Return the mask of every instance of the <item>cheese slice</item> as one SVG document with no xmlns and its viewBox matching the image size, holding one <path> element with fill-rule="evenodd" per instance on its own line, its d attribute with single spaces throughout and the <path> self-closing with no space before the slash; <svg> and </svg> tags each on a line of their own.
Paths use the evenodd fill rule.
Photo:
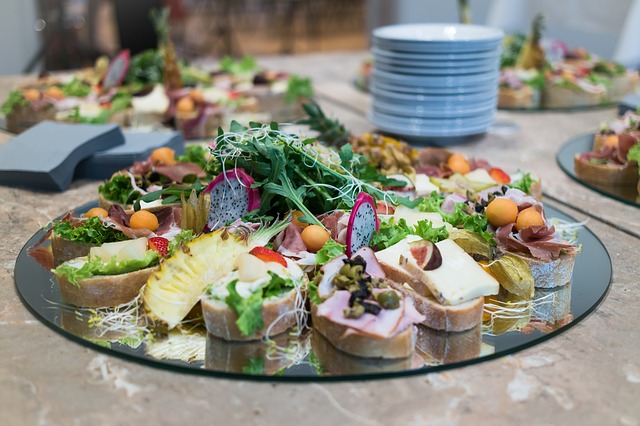
<svg viewBox="0 0 640 426">
<path fill-rule="evenodd" d="M 434 228 L 439 228 L 443 226 L 450 232 L 454 230 L 453 226 L 443 220 L 439 213 L 435 212 L 421 212 L 415 209 L 412 209 L 403 205 L 399 205 L 394 212 L 394 218 L 396 222 L 404 218 L 409 227 L 414 227 L 420 220 L 427 220 L 432 222 Z"/>
<path fill-rule="evenodd" d="M 489 274 L 470 256 L 452 240 L 448 239 L 436 243 L 442 257 L 442 264 L 439 268 L 424 272 L 424 276 L 435 297 L 442 303 L 454 305 L 482 296 L 497 294 L 499 290 L 499 282 Z"/>
<path fill-rule="evenodd" d="M 442 257 L 442 265 L 437 269 L 425 271 L 420 268 L 411 255 L 408 243 L 421 239 L 416 236 L 409 236 L 396 244 L 375 254 L 380 263 L 398 270 L 406 271 L 396 276 L 406 278 L 406 282 L 419 294 L 427 296 L 429 292 L 442 304 L 455 305 L 483 296 L 497 294 L 499 290 L 499 282 L 489 274 L 470 256 L 452 240 L 449 239 L 436 243 Z"/>
<path fill-rule="evenodd" d="M 428 197 L 434 191 L 439 191 L 439 188 L 435 184 L 431 182 L 430 178 L 425 174 L 416 174 L 414 183 L 415 187 L 415 192 L 416 197 Z"/>
</svg>

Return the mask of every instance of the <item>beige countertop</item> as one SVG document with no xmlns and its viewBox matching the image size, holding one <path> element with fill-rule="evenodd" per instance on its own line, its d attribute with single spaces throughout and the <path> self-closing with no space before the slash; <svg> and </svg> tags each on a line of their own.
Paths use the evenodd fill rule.
<svg viewBox="0 0 640 426">
<path fill-rule="evenodd" d="M 513 113 L 500 111 L 497 119 L 515 123 L 519 131 L 507 137 L 489 135 L 454 149 L 484 158 L 510 171 L 520 168 L 540 173 L 547 203 L 583 221 L 602 241 L 611 255 L 614 273 L 610 293 L 597 310 L 573 328 L 541 344 L 510 356 L 444 372 L 397 379 L 335 383 L 282 384 L 220 379 L 166 371 L 106 355 L 73 342 L 46 327 L 23 306 L 17 294 L 13 278 L 15 260 L 22 246 L 38 229 L 65 210 L 95 199 L 98 182 L 77 180 L 65 193 L 44 193 L 0 186 L 0 399 L 1 425 L 170 424 L 282 425 L 286 424 L 403 425 L 521 424 L 640 425 L 640 316 L 639 312 L 640 209 L 603 196 L 574 182 L 557 167 L 555 153 L 570 137 L 595 131 L 600 122 L 614 117 L 614 108 L 582 112 Z M 314 78 L 321 104 L 327 113 L 343 121 L 355 134 L 373 130 L 365 118 L 370 99 L 349 84 L 366 52 L 264 58 L 260 62 L 273 69 L 285 69 Z M 4 99 L 10 87 L 20 81 L 9 77 L 0 79 L 0 99 Z"/>
</svg>

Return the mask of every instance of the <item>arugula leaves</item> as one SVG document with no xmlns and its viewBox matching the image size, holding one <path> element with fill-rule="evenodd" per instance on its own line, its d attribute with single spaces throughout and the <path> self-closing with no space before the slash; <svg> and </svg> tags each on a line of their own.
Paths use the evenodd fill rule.
<svg viewBox="0 0 640 426">
<path fill-rule="evenodd" d="M 227 286 L 229 294 L 224 301 L 237 313 L 238 317 L 236 324 L 243 335 L 248 336 L 252 335 L 256 330 L 261 330 L 264 326 L 261 310 L 264 300 L 271 297 L 278 297 L 295 287 L 291 280 L 283 278 L 270 271 L 271 281 L 265 286 L 245 298 L 244 298 L 237 292 L 236 287 L 238 280 L 231 281 Z"/>
<path fill-rule="evenodd" d="M 93 217 L 88 219 L 80 226 L 73 227 L 69 221 L 58 221 L 53 223 L 53 230 L 54 234 L 64 239 L 76 242 L 93 245 L 99 245 L 110 242 L 122 241 L 129 238 L 124 234 L 110 227 L 105 227 L 99 217 Z"/>
</svg>

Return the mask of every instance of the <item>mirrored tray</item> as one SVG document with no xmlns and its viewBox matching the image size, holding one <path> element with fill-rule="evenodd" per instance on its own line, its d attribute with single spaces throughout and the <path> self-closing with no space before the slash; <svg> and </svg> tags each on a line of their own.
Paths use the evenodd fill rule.
<svg viewBox="0 0 640 426">
<path fill-rule="evenodd" d="M 38 319 L 55 331 L 76 342 L 95 350 L 151 366 L 195 374 L 239 379 L 285 381 L 353 380 L 385 378 L 421 374 L 463 366 L 507 355 L 543 342 L 567 330 L 591 313 L 607 295 L 612 275 L 611 259 L 603 244 L 588 228 L 580 228 L 577 243 L 583 247 L 576 260 L 572 283 L 553 290 L 537 290 L 533 301 L 525 303 L 517 315 L 496 318 L 492 324 L 484 324 L 466 332 L 456 333 L 438 332 L 419 326 L 415 353 L 412 357 L 395 360 L 367 359 L 354 357 L 336 350 L 320 335 L 310 330 L 298 338 L 285 334 L 276 338 L 269 344 L 262 342 L 232 343 L 208 336 L 203 327 L 196 324 L 190 330 L 141 339 L 140 335 L 120 329 L 105 331 L 96 322 L 96 311 L 71 307 L 62 303 L 55 277 L 27 254 L 27 248 L 41 239 L 45 231 L 39 230 L 22 248 L 15 265 L 15 284 L 22 301 Z M 569 216 L 547 206 L 547 216 L 573 221 Z M 95 201 L 76 209 L 75 213 L 80 214 L 97 205 Z"/>
<path fill-rule="evenodd" d="M 575 180 L 581 184 L 604 195 L 634 206 L 640 207 L 640 195 L 635 185 L 631 186 L 615 186 L 589 182 L 583 180 L 574 173 L 574 156 L 580 153 L 587 152 L 592 150 L 594 134 L 590 133 L 574 137 L 568 140 L 559 150 L 556 157 L 558 163 L 562 170 Z"/>
</svg>

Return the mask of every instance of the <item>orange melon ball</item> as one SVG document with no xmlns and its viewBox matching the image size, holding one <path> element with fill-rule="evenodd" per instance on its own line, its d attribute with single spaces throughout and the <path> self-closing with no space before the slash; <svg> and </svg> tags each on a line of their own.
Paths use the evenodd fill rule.
<svg viewBox="0 0 640 426">
<path fill-rule="evenodd" d="M 307 248 L 309 252 L 316 252 L 321 249 L 324 245 L 330 238 L 329 233 L 322 227 L 318 225 L 309 225 L 302 231 L 301 236 L 304 243 Z"/>
<path fill-rule="evenodd" d="M 469 163 L 467 159 L 464 155 L 457 153 L 453 153 L 449 158 L 447 162 L 447 166 L 455 173 L 459 173 L 464 175 L 470 171 L 470 167 Z"/>
<path fill-rule="evenodd" d="M 44 95 L 48 97 L 55 98 L 53 99 L 59 100 L 63 99 L 65 96 L 63 92 L 59 87 L 55 86 L 51 86 L 44 91 Z"/>
<path fill-rule="evenodd" d="M 204 101 L 204 96 L 202 92 L 202 91 L 195 89 L 190 92 L 189 97 L 194 101 L 199 103 L 203 103 Z"/>
<path fill-rule="evenodd" d="M 304 228 L 309 226 L 309 224 L 300 221 L 299 218 L 306 215 L 304 213 L 298 210 L 293 210 L 291 213 L 292 216 L 291 221 L 295 226 Z"/>
<path fill-rule="evenodd" d="M 148 229 L 154 231 L 158 228 L 159 224 L 158 220 L 156 215 L 146 210 L 140 210 L 132 214 L 130 218 L 130 227 L 134 229 Z"/>
<path fill-rule="evenodd" d="M 151 152 L 150 158 L 153 164 L 159 164 L 172 165 L 176 164 L 175 154 L 174 150 L 168 147 L 163 147 L 155 149 Z"/>
<path fill-rule="evenodd" d="M 195 109 L 195 104 L 194 100 L 190 97 L 186 96 L 180 99 L 179 99 L 176 105 L 176 108 L 177 112 L 185 113 L 189 113 L 194 111 Z"/>
<path fill-rule="evenodd" d="M 533 226 L 544 226 L 544 220 L 541 214 L 533 207 L 528 208 L 523 210 L 518 214 L 516 221 L 516 229 L 519 231 L 525 228 Z"/>
<path fill-rule="evenodd" d="M 485 213 L 490 224 L 496 227 L 504 226 L 516 222 L 516 218 L 518 214 L 518 208 L 515 202 L 506 198 L 496 198 L 488 204 Z"/>
<path fill-rule="evenodd" d="M 108 217 L 108 212 L 106 209 L 98 207 L 94 207 L 87 211 L 84 215 L 84 217 L 88 218 L 97 217 L 104 218 Z"/>
<path fill-rule="evenodd" d="M 22 94 L 25 99 L 30 101 L 34 101 L 40 99 L 41 95 L 40 91 L 36 89 L 25 89 Z"/>
</svg>

